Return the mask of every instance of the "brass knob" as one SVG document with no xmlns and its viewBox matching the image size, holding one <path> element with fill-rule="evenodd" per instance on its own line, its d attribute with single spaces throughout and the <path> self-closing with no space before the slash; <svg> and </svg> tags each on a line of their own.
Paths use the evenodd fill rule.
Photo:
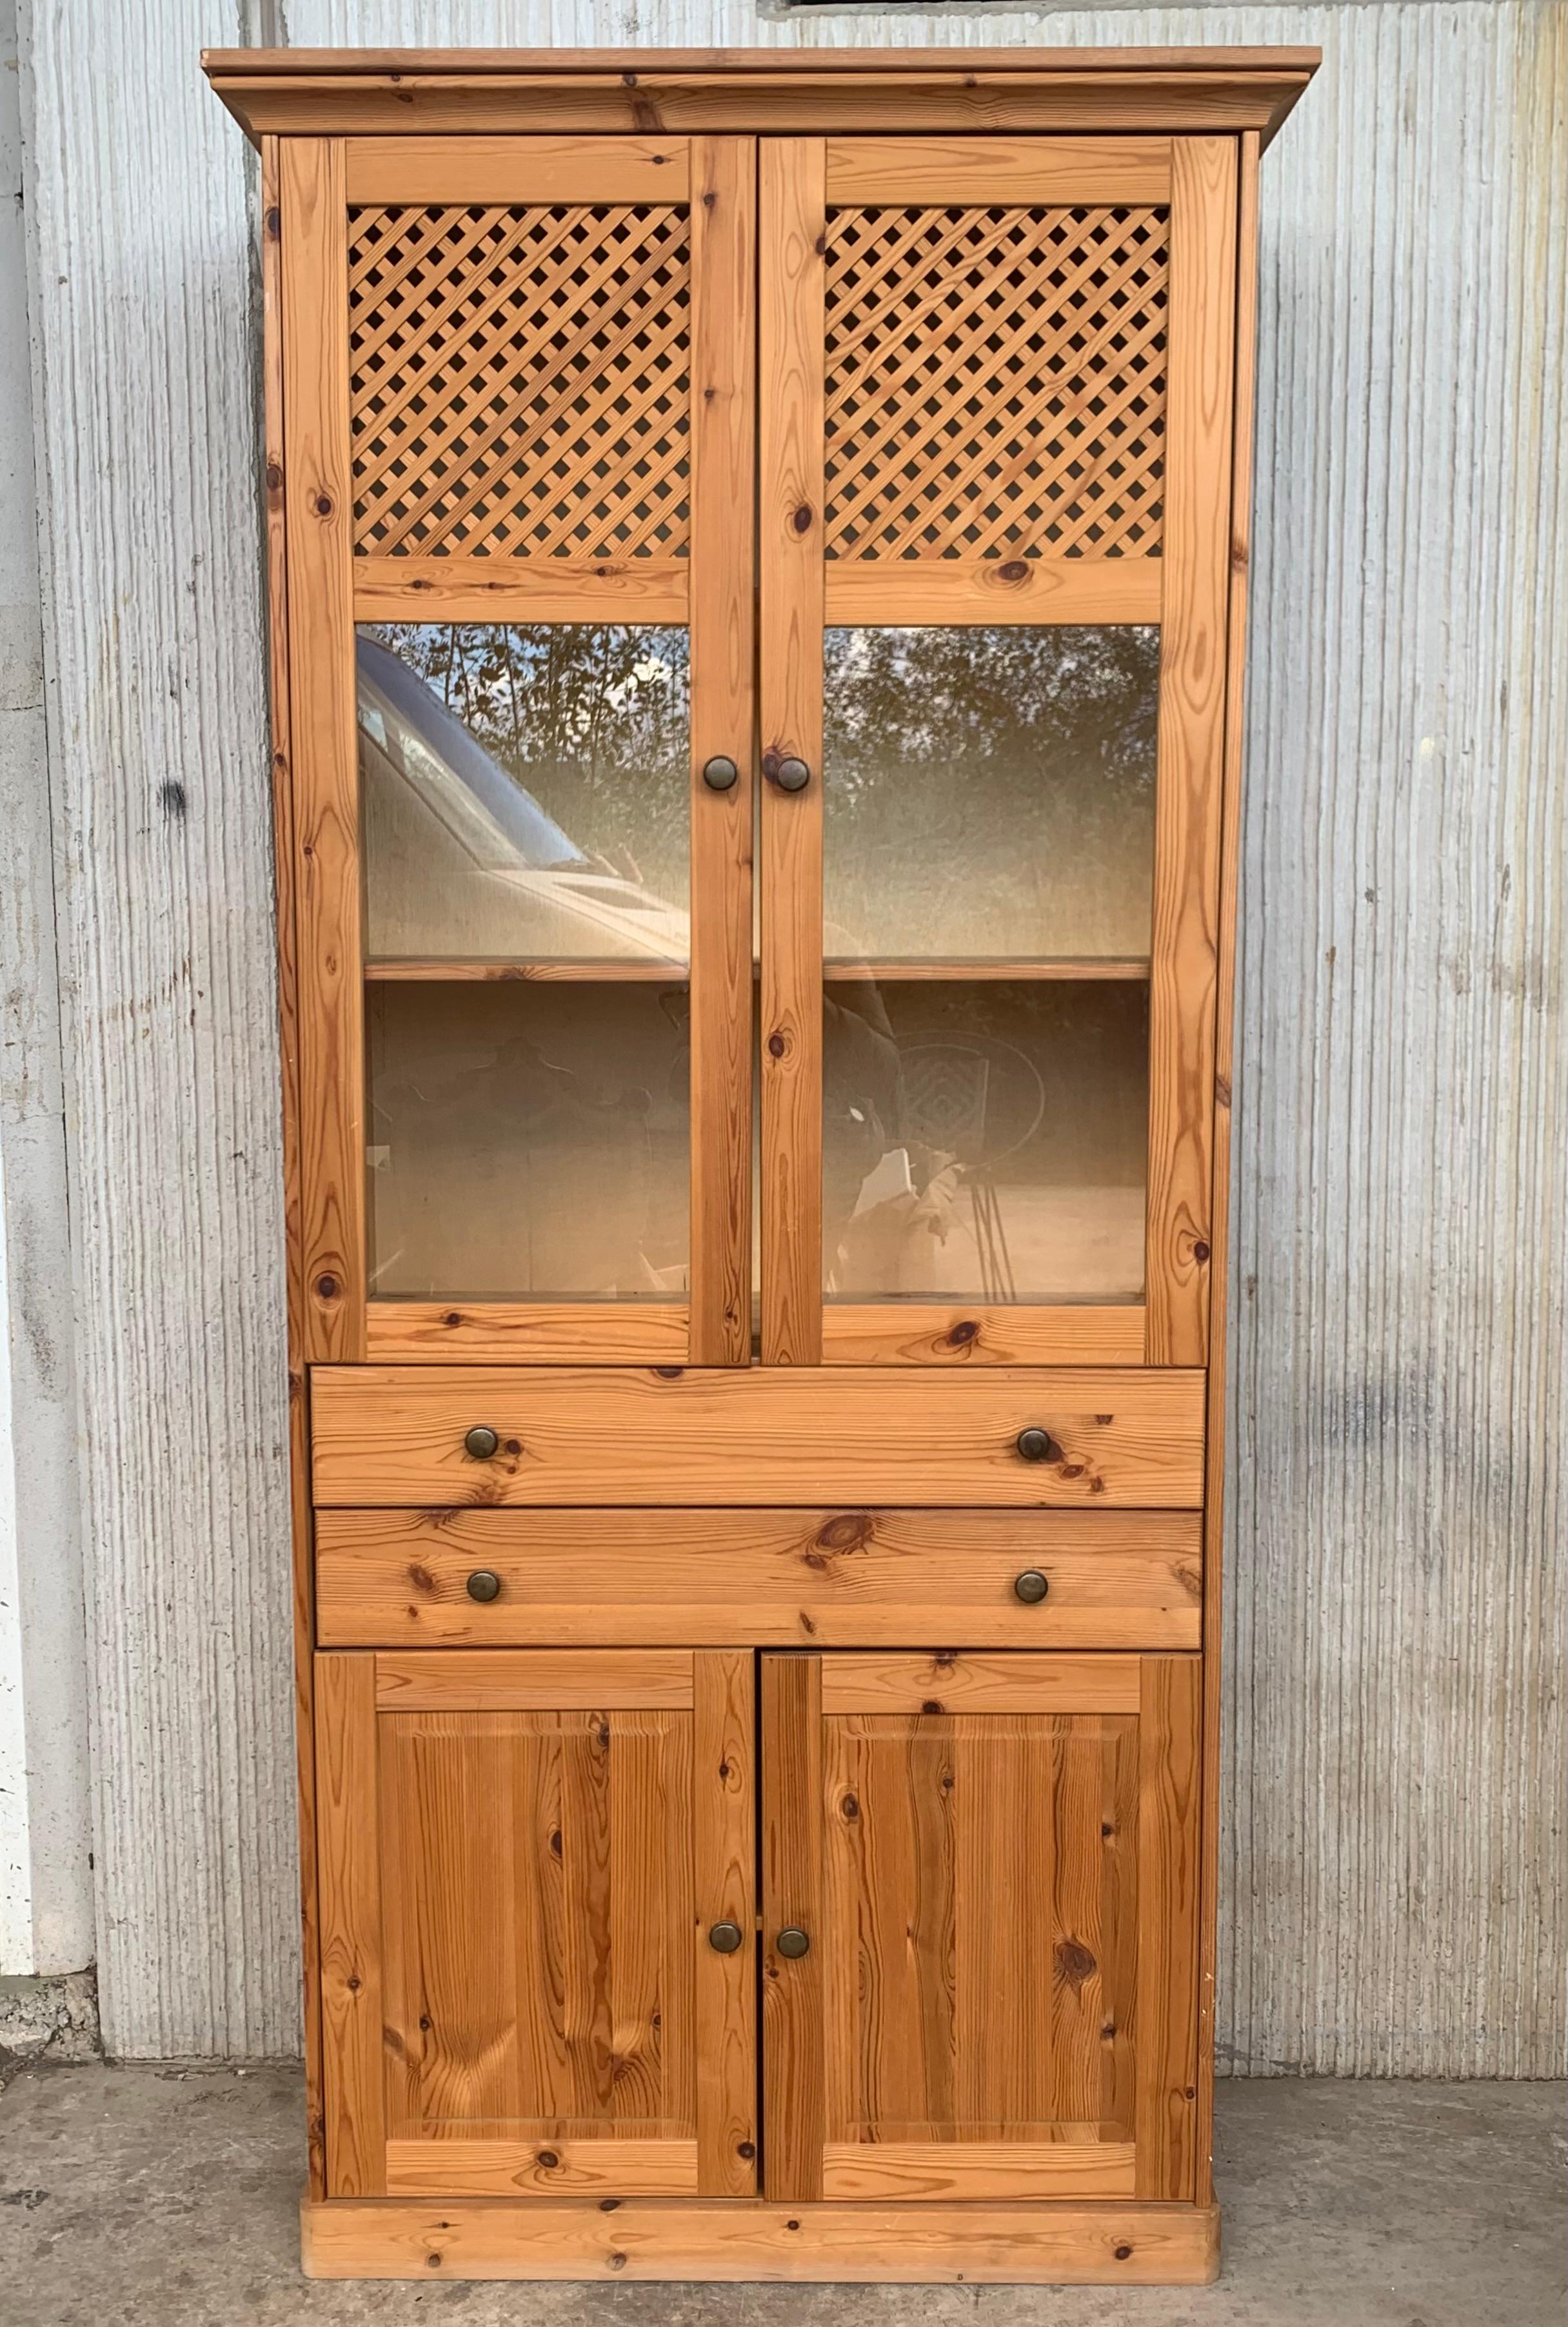
<svg viewBox="0 0 1568 2327">
<path fill-rule="evenodd" d="M 709 790 L 722 793 L 733 789 L 738 780 L 739 770 L 734 760 L 726 755 L 714 755 L 706 761 L 702 771 L 703 780 Z"/>
<path fill-rule="evenodd" d="M 1033 1463 L 1059 1459 L 1060 1450 L 1047 1430 L 1037 1425 L 1024 1427 L 1019 1434 L 1015 1442 L 1018 1453 L 1024 1461 Z"/>
<path fill-rule="evenodd" d="M 789 1959 L 803 1958 L 809 1951 L 810 1942 L 807 1933 L 798 1927 L 790 1926 L 779 1930 L 775 1942 L 776 1950 L 780 1956 Z"/>
<path fill-rule="evenodd" d="M 740 1927 L 733 1921 L 723 1920 L 712 1925 L 708 1933 L 709 1945 L 715 1951 L 724 1956 L 737 1952 L 742 1944 L 742 1934 Z"/>
<path fill-rule="evenodd" d="M 475 1425 L 467 1431 L 464 1440 L 465 1450 L 471 1458 L 482 1461 L 490 1459 L 497 1453 L 499 1444 L 499 1433 L 490 1426 Z"/>
<path fill-rule="evenodd" d="M 466 1582 L 466 1590 L 469 1597 L 477 1603 L 489 1603 L 499 1598 L 501 1589 L 500 1578 L 492 1571 L 481 1569 L 470 1574 Z"/>
<path fill-rule="evenodd" d="M 1015 1579 L 1013 1588 L 1017 1600 L 1026 1604 L 1038 1604 L 1047 1597 L 1050 1587 L 1048 1579 L 1043 1573 L 1032 1569 L 1022 1572 Z"/>
<path fill-rule="evenodd" d="M 774 773 L 774 780 L 779 790 L 786 792 L 796 793 L 804 790 L 809 782 L 810 771 L 806 762 L 798 757 L 790 756 L 779 761 Z"/>
</svg>

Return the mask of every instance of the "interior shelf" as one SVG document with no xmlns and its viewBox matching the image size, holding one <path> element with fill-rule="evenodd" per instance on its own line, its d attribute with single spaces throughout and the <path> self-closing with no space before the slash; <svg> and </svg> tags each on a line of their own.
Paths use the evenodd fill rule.
<svg viewBox="0 0 1568 2327">
<path fill-rule="evenodd" d="M 1150 978 L 1148 957 L 1035 958 L 877 959 L 826 958 L 823 973 L 826 983 L 962 983 L 979 981 L 1141 982 Z M 477 982 L 680 983 L 689 977 L 688 964 L 640 959 L 478 960 L 441 958 L 369 961 L 362 972 L 367 982 Z"/>
</svg>

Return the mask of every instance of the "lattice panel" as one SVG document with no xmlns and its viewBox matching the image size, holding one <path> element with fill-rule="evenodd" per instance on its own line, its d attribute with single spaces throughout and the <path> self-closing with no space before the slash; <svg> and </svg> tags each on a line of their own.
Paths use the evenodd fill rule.
<svg viewBox="0 0 1568 2327">
<path fill-rule="evenodd" d="M 930 208 L 839 210 L 830 214 L 826 280 L 826 547 L 829 556 L 861 559 L 1158 556 L 1162 531 L 1168 261 L 1167 212 L 1149 208 Z"/>
<path fill-rule="evenodd" d="M 356 209 L 350 216 L 350 321 L 356 551 L 359 554 L 538 557 L 684 556 L 687 539 L 689 238 L 685 210 L 661 206 L 442 207 Z"/>
</svg>

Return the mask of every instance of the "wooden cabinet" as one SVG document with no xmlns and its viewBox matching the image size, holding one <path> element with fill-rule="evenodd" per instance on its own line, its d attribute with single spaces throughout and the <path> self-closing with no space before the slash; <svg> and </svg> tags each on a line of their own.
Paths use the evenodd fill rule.
<svg viewBox="0 0 1568 2327">
<path fill-rule="evenodd" d="M 1217 2266 L 1209 2153 L 1226 1173 L 1258 161 L 1316 61 L 1302 50 L 1070 52 L 219 53 L 206 69 L 261 151 L 273 685 L 312 2159 L 305 2263 L 331 2276 L 1189 2280 Z"/>
</svg>

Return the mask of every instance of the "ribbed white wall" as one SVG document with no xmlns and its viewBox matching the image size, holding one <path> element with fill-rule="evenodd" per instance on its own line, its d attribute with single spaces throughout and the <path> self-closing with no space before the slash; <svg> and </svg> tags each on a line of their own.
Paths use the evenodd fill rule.
<svg viewBox="0 0 1568 2327">
<path fill-rule="evenodd" d="M 1321 42 L 1326 67 L 1265 164 L 1258 519 L 1242 925 L 1221 2042 L 1237 2070 L 1531 2075 L 1562 2067 L 1564 1913 L 1563 1696 L 1568 1093 L 1562 1028 L 1568 593 L 1563 391 L 1568 16 L 1559 0 L 1232 8 L 755 13 L 750 4 L 309 0 L 245 9 L 163 0 L 87 11 L 53 0 L 33 8 L 45 444 L 57 769 L 68 821 L 80 1333 L 87 1424 L 102 1974 L 107 2040 L 124 2053 L 279 2051 L 295 2041 L 293 1789 L 288 1744 L 276 1126 L 254 476 L 254 317 L 245 151 L 193 71 L 201 42 L 530 44 Z"/>
</svg>

